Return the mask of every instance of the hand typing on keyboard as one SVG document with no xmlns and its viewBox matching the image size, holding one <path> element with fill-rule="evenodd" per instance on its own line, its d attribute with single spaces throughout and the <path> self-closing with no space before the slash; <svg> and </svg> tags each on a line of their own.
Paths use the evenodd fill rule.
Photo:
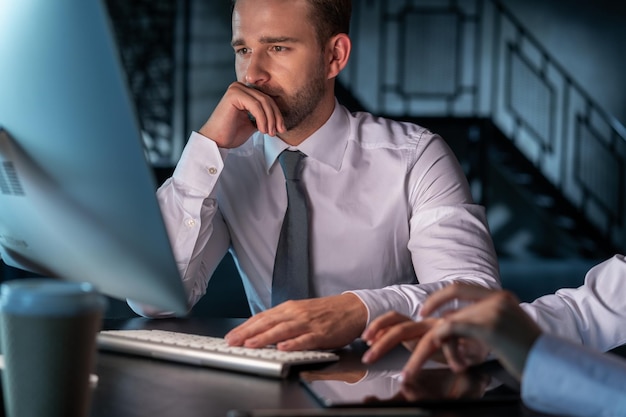
<svg viewBox="0 0 626 417">
<path fill-rule="evenodd" d="M 290 300 L 270 309 L 256 314 L 227 334 L 225 338 L 230 345 L 257 348 L 275 344 L 279 350 L 290 351 L 312 349 L 337 349 L 347 345 L 360 336 L 366 325 L 367 311 L 364 305 L 356 295 L 348 293 L 340 295 L 301 300 Z"/>
</svg>

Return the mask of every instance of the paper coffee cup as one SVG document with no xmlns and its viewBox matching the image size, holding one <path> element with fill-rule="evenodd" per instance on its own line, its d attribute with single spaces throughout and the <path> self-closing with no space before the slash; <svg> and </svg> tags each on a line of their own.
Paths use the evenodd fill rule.
<svg viewBox="0 0 626 417">
<path fill-rule="evenodd" d="M 59 281 L 52 279 L 22 279 L 6 282 L 0 286 L 0 343 L 6 366 L 1 376 L 6 416 L 11 417 L 57 417 L 86 417 L 89 413 L 91 394 L 89 386 L 89 377 L 95 366 L 96 344 L 96 334 L 100 330 L 102 315 L 106 305 L 105 298 L 99 294 L 91 284 Z"/>
</svg>

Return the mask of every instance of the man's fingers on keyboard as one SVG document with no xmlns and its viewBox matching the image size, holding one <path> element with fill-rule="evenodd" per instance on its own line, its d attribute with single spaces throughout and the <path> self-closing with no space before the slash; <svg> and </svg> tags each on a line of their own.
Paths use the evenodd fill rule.
<svg viewBox="0 0 626 417">
<path fill-rule="evenodd" d="M 254 347 L 256 348 L 268 345 L 275 345 L 301 335 L 303 331 L 300 326 L 291 322 L 282 322 L 255 335 L 245 340 L 244 345 L 246 347 Z"/>
<path fill-rule="evenodd" d="M 240 346 L 245 344 L 250 339 L 258 335 L 271 328 L 271 326 L 261 318 L 254 316 L 235 328 L 225 335 L 226 341 L 231 345 Z"/>
<path fill-rule="evenodd" d="M 271 332 L 271 328 L 270 330 L 266 331 L 259 332 L 251 335 L 244 340 L 242 346 L 250 348 L 259 348 L 274 345 L 283 339 L 276 339 Z"/>
<path fill-rule="evenodd" d="M 310 350 L 314 349 L 321 344 L 317 341 L 315 336 L 310 333 L 306 333 L 297 337 L 280 342 L 276 344 L 277 349 L 285 351 L 289 351 Z"/>
<path fill-rule="evenodd" d="M 281 314 L 277 307 L 254 315 L 228 333 L 225 337 L 229 343 L 235 344 L 235 340 L 238 344 L 242 344 L 246 340 L 271 329 L 280 324 L 290 320 L 291 319 L 289 315 Z"/>
</svg>

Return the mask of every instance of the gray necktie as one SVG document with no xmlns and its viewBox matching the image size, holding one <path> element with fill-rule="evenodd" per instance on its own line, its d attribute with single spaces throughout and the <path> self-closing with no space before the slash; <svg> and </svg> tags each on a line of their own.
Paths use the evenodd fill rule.
<svg viewBox="0 0 626 417">
<path fill-rule="evenodd" d="M 279 156 L 279 161 L 286 179 L 288 204 L 281 230 L 275 260 L 272 287 L 272 302 L 273 306 L 290 299 L 300 299 L 309 298 L 309 259 L 308 236 L 308 222 L 307 203 L 303 188 L 300 183 L 300 173 L 301 169 L 300 162 L 307 156 L 298 151 L 291 151 L 285 150 Z"/>
</svg>

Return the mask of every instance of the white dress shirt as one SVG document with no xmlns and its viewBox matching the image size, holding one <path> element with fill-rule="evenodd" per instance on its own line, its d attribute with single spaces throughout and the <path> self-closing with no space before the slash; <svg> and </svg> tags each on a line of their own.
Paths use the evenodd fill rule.
<svg viewBox="0 0 626 417">
<path fill-rule="evenodd" d="M 535 343 L 529 354 L 522 379 L 522 399 L 529 408 L 544 412 L 562 415 L 586 417 L 609 417 L 626 416 L 626 360 L 611 354 L 605 354 L 555 336 L 544 334 Z"/>
<path fill-rule="evenodd" d="M 619 254 L 590 269 L 586 275 L 583 285 L 577 288 L 566 288 L 560 289 L 554 294 L 543 296 L 531 303 L 522 303 L 521 307 L 537 322 L 544 332 L 602 351 L 606 351 L 626 343 L 626 258 Z"/>
<path fill-rule="evenodd" d="M 368 321 L 391 309 L 416 318 L 425 296 L 452 280 L 464 280 L 490 287 L 500 287 L 498 266 L 483 207 L 473 204 L 467 181 L 457 160 L 442 138 L 417 125 L 378 118 L 366 113 L 351 114 L 346 108 L 336 103 L 334 112 L 325 124 L 296 148 L 308 156 L 303 161 L 302 181 L 308 195 L 310 212 L 310 264 L 315 296 L 326 296 L 351 291 L 363 301 L 369 312 Z M 172 177 L 161 186 L 157 193 L 169 235 L 191 306 L 204 294 L 210 277 L 227 250 L 231 252 L 241 275 L 252 314 L 270 308 L 273 265 L 281 226 L 287 203 L 285 180 L 276 158 L 288 145 L 276 137 L 256 133 L 241 147 L 229 150 L 219 149 L 213 141 L 193 132 Z M 147 314 L 145 309 L 131 305 L 140 314 Z"/>
</svg>

